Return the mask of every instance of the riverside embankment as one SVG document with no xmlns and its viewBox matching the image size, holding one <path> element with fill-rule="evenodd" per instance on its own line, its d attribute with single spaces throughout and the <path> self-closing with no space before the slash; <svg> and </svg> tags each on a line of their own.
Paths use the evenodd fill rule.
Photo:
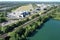
<svg viewBox="0 0 60 40">
<path fill-rule="evenodd" d="M 13 40 L 17 40 L 20 39 L 19 40 L 23 39 L 24 40 L 26 38 L 28 38 L 26 37 L 30 35 L 29 34 L 33 33 L 36 29 L 47 21 L 51 16 L 48 16 L 49 13 L 50 15 L 50 11 L 46 12 L 48 13 L 42 14 L 42 16 L 37 17 L 25 23 L 24 24 L 17 27 L 11 32 L 7 31 L 3 31 L 6 32 L 8 32 L 8 36 L 10 36 L 10 40 L 15 39 Z M 54 10 L 54 9 L 53 8 L 53 10 Z M 15 24 L 14 23 L 14 25 L 15 25 Z M 14 27 L 14 26 L 13 25 L 13 27 Z M 17 35 L 17 36 L 16 37 L 16 35 Z M 20 38 L 18 38 L 18 37 L 19 37 Z"/>
</svg>

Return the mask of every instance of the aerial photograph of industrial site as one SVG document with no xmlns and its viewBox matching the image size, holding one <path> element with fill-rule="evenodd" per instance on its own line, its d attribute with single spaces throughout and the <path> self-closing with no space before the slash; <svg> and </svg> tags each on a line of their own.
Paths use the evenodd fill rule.
<svg viewBox="0 0 60 40">
<path fill-rule="evenodd" d="M 58 0 L 0 0 L 0 40 L 60 40 L 60 1 Z"/>
</svg>

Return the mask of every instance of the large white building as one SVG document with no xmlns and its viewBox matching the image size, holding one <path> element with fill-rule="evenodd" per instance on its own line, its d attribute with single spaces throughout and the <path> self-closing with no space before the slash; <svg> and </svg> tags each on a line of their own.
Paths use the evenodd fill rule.
<svg viewBox="0 0 60 40">
<path fill-rule="evenodd" d="M 19 14 L 20 16 L 22 12 L 11 12 L 13 13 L 9 13 L 7 14 L 8 18 L 17 19 L 19 18 Z"/>
<path fill-rule="evenodd" d="M 47 4 L 35 4 L 39 7 L 40 7 L 41 10 L 44 10 L 46 8 L 51 7 L 51 5 Z"/>
<path fill-rule="evenodd" d="M 10 13 L 6 16 L 8 16 L 8 18 L 15 19 L 23 18 L 30 14 L 30 12 L 25 11 L 23 12 L 14 12 Z"/>
<path fill-rule="evenodd" d="M 34 8 L 33 8 L 32 4 L 27 5 L 23 6 L 22 6 L 18 8 L 10 13 L 7 14 L 8 17 L 12 19 L 17 19 L 25 17 L 28 13 L 29 15 L 31 11 L 32 12 Z"/>
</svg>

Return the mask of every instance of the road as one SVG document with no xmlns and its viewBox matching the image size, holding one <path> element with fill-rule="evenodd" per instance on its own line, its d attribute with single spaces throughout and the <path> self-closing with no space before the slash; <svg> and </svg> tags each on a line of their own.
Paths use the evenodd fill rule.
<svg viewBox="0 0 60 40">
<path fill-rule="evenodd" d="M 0 23 L 1 26 L 5 26 L 16 22 L 19 20 L 9 20 L 6 22 Z"/>
</svg>

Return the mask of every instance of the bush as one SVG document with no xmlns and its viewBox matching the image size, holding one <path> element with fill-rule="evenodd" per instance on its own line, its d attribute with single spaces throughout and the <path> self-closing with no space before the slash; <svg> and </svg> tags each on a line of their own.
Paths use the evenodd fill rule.
<svg viewBox="0 0 60 40">
<path fill-rule="evenodd" d="M 0 17 L 0 23 L 7 21 L 5 17 Z"/>
</svg>

